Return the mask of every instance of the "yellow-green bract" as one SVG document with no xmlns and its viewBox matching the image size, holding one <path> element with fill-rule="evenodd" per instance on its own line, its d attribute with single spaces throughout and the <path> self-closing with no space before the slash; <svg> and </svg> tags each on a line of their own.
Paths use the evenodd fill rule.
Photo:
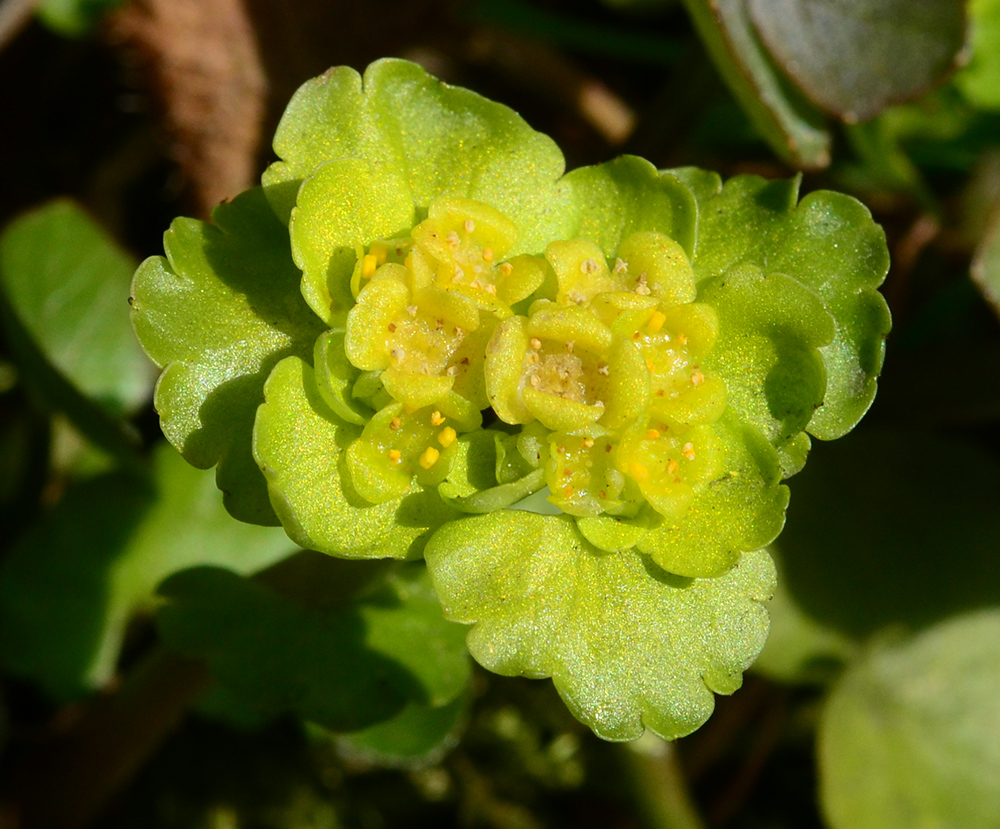
<svg viewBox="0 0 1000 829">
<path fill-rule="evenodd" d="M 829 440 L 852 429 L 873 398 L 890 318 L 877 289 L 889 265 L 883 235 L 862 204 L 822 190 L 798 200 L 798 182 L 739 177 L 726 182 L 700 169 L 661 170 L 628 156 L 566 174 L 558 148 L 505 107 L 439 82 L 412 63 L 385 59 L 359 74 L 341 67 L 305 84 L 293 98 L 274 138 L 279 160 L 256 188 L 217 209 L 211 224 L 178 219 L 165 237 L 166 258 L 147 259 L 136 275 L 132 313 L 140 340 L 164 371 L 155 398 L 166 435 L 194 465 L 217 468 L 229 509 L 243 520 L 280 524 L 301 545 L 347 558 L 425 557 L 446 615 L 472 625 L 469 647 L 480 663 L 500 673 L 551 676 L 574 714 L 607 739 L 634 739 L 645 726 L 670 739 L 695 729 L 711 712 L 712 692 L 732 692 L 765 639 L 773 569 L 763 548 L 780 530 L 789 493 L 780 482 L 804 464 L 810 435 Z"/>
</svg>

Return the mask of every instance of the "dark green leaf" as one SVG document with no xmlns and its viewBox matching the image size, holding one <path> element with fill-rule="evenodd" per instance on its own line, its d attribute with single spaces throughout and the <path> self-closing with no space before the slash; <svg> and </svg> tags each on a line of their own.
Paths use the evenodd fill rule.
<svg viewBox="0 0 1000 829">
<path fill-rule="evenodd" d="M 230 571 L 204 566 L 175 575 L 163 584 L 159 593 L 168 600 L 157 616 L 162 635 L 170 645 L 186 655 L 207 659 L 213 677 L 235 697 L 266 713 L 290 711 L 337 732 L 367 727 L 399 714 L 409 702 L 438 707 L 454 700 L 466 686 L 470 674 L 463 629 L 444 620 L 423 566 L 416 564 L 391 577 L 379 590 L 350 605 L 323 610 L 300 605 Z"/>
<path fill-rule="evenodd" d="M 964 3 L 954 0 L 850 0 L 746 0 L 754 23 L 764 43 L 782 68 L 815 103 L 849 123 L 870 118 L 889 104 L 917 97 L 938 81 L 954 66 L 965 39 Z"/>
<path fill-rule="evenodd" d="M 714 63 L 732 92 L 770 146 L 781 156 L 797 166 L 808 169 L 825 167 L 829 164 L 831 137 L 823 114 L 799 92 L 776 66 L 758 37 L 750 18 L 746 0 L 685 0 L 685 4 Z"/>
<path fill-rule="evenodd" d="M 5 561 L 0 574 L 0 653 L 5 664 L 16 673 L 32 678 L 58 698 L 73 697 L 104 684 L 113 676 L 127 625 L 135 613 L 152 609 L 154 587 L 166 575 L 196 564 L 224 564 L 240 572 L 252 572 L 289 554 L 294 548 L 282 531 L 235 523 L 224 510 L 212 476 L 189 466 L 171 447 L 163 444 L 156 453 L 152 476 L 146 480 L 118 472 L 92 478 L 71 489 L 53 511 L 26 532 Z"/>
</svg>

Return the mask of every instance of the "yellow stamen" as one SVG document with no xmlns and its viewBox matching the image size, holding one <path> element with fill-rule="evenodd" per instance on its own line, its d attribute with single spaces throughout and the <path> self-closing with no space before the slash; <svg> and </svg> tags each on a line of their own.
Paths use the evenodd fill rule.
<svg viewBox="0 0 1000 829">
<path fill-rule="evenodd" d="M 420 455 L 419 462 L 424 469 L 428 470 L 436 463 L 440 456 L 440 452 L 435 447 L 429 447 Z"/>
<path fill-rule="evenodd" d="M 362 264 L 361 274 L 363 278 L 370 278 L 375 274 L 378 264 L 376 255 L 368 254 L 363 257 Z"/>
<path fill-rule="evenodd" d="M 393 449 L 388 452 L 388 459 L 394 463 L 399 463 L 401 459 L 401 453 L 398 449 Z"/>
<path fill-rule="evenodd" d="M 482 258 L 488 262 L 492 262 L 494 258 L 494 253 L 491 248 L 487 247 L 482 250 Z"/>
<path fill-rule="evenodd" d="M 450 427 L 447 427 L 438 434 L 438 441 L 442 446 L 446 448 L 452 444 L 457 439 L 457 434 L 454 428 Z"/>
<path fill-rule="evenodd" d="M 439 411 L 436 410 L 431 414 L 430 418 L 432 425 L 436 426 L 440 425 L 445 422 L 445 418 Z"/>
<path fill-rule="evenodd" d="M 660 331 L 666 321 L 666 315 L 659 311 L 655 311 L 651 317 L 647 326 L 650 333 L 654 334 Z"/>
</svg>

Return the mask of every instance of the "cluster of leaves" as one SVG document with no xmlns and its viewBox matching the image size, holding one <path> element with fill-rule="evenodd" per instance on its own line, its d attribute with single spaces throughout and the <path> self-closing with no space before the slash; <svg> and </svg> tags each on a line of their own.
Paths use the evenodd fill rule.
<svg viewBox="0 0 1000 829">
<path fill-rule="evenodd" d="M 166 257 L 146 261 L 133 284 L 132 315 L 141 342 L 164 371 L 155 396 L 164 432 L 196 466 L 219 465 L 219 481 L 234 515 L 263 524 L 276 515 L 297 545 L 346 558 L 425 557 L 448 617 L 475 625 L 468 643 L 478 662 L 500 673 L 550 676 L 576 715 L 607 739 L 635 739 L 645 727 L 671 739 L 695 729 L 712 710 L 711 691 L 731 693 L 763 642 L 772 574 L 763 547 L 781 528 L 788 493 L 778 482 L 802 467 L 812 434 L 835 438 L 856 424 L 873 397 L 889 315 L 876 287 L 889 265 L 882 235 L 859 202 L 821 191 L 797 203 L 797 181 L 730 180 L 692 169 L 660 174 L 649 163 L 630 157 L 563 175 L 564 160 L 554 145 L 506 108 L 437 81 L 414 64 L 386 59 L 364 73 L 339 68 L 305 85 L 292 100 L 275 137 L 279 161 L 264 174 L 264 184 L 216 210 L 213 225 L 179 219 L 166 236 Z M 542 506 L 507 509 L 537 493 Z"/>
</svg>

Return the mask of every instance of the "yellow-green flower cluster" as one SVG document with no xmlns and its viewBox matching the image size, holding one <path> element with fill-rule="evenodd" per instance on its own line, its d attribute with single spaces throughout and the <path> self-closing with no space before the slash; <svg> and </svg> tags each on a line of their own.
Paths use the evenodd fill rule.
<svg viewBox="0 0 1000 829">
<path fill-rule="evenodd" d="M 541 256 L 506 256 L 518 239 L 516 226 L 493 207 L 470 199 L 438 198 L 408 238 L 379 241 L 359 252 L 351 283 L 357 302 L 347 317 L 343 353 L 360 373 L 349 393 L 377 410 L 346 455 L 361 497 L 380 503 L 404 494 L 414 478 L 424 486 L 441 483 L 448 475 L 459 436 L 481 427 L 488 409 L 505 425 L 529 427 L 535 439 L 518 443 L 529 466 L 543 469 L 550 501 L 566 514 L 635 517 L 645 502 L 665 518 L 680 517 L 696 492 L 722 470 L 712 426 L 726 409 L 726 386 L 701 365 L 715 344 L 719 325 L 712 307 L 697 302 L 692 268 L 681 245 L 661 233 L 640 231 L 624 239 L 612 263 L 594 243 L 581 239 L 552 241 Z"/>
</svg>

